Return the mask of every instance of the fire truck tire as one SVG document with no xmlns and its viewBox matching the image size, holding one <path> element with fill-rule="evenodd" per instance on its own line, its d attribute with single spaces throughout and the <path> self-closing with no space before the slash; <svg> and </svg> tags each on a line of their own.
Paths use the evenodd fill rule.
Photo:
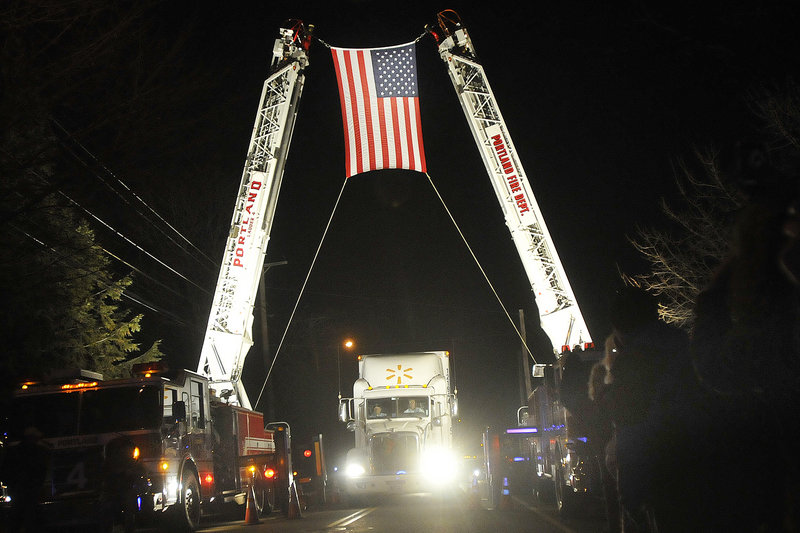
<svg viewBox="0 0 800 533">
<path fill-rule="evenodd" d="M 200 498 L 199 483 L 196 475 L 192 471 L 188 471 L 183 474 L 182 481 L 183 492 L 177 518 L 177 526 L 179 531 L 194 531 L 199 527 L 201 512 L 200 506 L 201 502 Z"/>
<path fill-rule="evenodd" d="M 269 515 L 273 511 L 269 496 L 269 490 L 265 488 L 256 488 L 255 495 L 255 502 L 259 517 Z"/>
</svg>

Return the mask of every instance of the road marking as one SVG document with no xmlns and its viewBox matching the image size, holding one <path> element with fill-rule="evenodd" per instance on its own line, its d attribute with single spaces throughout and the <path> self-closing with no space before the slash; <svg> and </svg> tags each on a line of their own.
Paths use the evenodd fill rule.
<svg viewBox="0 0 800 533">
<path fill-rule="evenodd" d="M 351 514 L 326 526 L 328 528 L 345 527 L 362 518 L 376 509 L 375 507 L 368 508 L 362 509 Z"/>
<path fill-rule="evenodd" d="M 570 528 L 566 526 L 562 523 L 545 514 L 529 504 L 518 497 L 512 495 L 512 499 L 519 504 L 525 507 L 536 514 L 551 525 L 557 528 L 565 533 L 577 533 L 577 531 Z"/>
</svg>

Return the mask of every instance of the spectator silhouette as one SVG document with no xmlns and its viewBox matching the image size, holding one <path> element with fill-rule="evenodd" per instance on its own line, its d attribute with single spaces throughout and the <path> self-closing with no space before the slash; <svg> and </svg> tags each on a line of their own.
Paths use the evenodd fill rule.
<svg viewBox="0 0 800 533">
<path fill-rule="evenodd" d="M 799 500 L 796 414 L 800 405 L 800 293 L 798 287 L 800 260 L 798 240 L 800 229 L 798 178 L 795 172 L 781 172 L 772 167 L 763 148 L 752 145 L 742 147 L 735 158 L 729 178 L 735 179 L 746 196 L 746 204 L 737 217 L 729 256 L 696 301 L 692 348 L 692 356 L 699 380 L 713 409 L 707 434 L 709 448 L 718 442 L 713 452 L 715 463 L 725 465 L 711 471 L 715 483 L 706 487 L 715 509 L 708 531 L 796 531 L 799 527 L 797 509 Z M 772 456 L 771 467 L 761 458 L 765 455 Z"/>
<path fill-rule="evenodd" d="M 611 418 L 613 426 L 612 438 L 607 446 L 607 467 L 616 478 L 621 510 L 622 530 L 629 531 L 653 529 L 660 520 L 659 531 L 681 530 L 667 523 L 674 518 L 668 510 L 675 509 L 682 481 L 674 469 L 681 467 L 675 459 L 682 445 L 677 432 L 684 403 L 680 394 L 692 380 L 688 340 L 685 334 L 659 320 L 656 299 L 637 287 L 625 287 L 618 292 L 609 313 L 613 331 L 606 342 L 606 355 L 603 362 L 606 373 L 600 408 Z"/>
</svg>

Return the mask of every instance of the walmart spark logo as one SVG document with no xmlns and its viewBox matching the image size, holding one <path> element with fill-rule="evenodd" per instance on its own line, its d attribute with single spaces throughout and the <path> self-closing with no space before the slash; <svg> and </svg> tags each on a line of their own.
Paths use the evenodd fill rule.
<svg viewBox="0 0 800 533">
<path fill-rule="evenodd" d="M 405 378 L 409 380 L 413 379 L 413 376 L 408 373 L 414 370 L 411 368 L 407 368 L 403 369 L 401 365 L 397 365 L 397 369 L 388 368 L 386 369 L 388 374 L 385 380 L 397 380 L 397 385 L 402 385 L 402 378 Z"/>
</svg>

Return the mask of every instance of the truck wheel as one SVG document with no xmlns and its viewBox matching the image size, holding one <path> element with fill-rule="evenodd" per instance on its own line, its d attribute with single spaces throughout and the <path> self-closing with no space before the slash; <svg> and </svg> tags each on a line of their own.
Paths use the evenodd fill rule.
<svg viewBox="0 0 800 533">
<path fill-rule="evenodd" d="M 272 506 L 270 502 L 269 495 L 269 490 L 264 488 L 255 490 L 255 502 L 259 517 L 268 515 L 273 511 Z"/>
<path fill-rule="evenodd" d="M 191 471 L 184 474 L 182 481 L 182 501 L 180 505 L 179 522 L 181 529 L 188 531 L 194 531 L 199 527 L 200 519 L 200 506 L 201 502 L 200 498 L 199 483 L 196 476 Z"/>
</svg>

